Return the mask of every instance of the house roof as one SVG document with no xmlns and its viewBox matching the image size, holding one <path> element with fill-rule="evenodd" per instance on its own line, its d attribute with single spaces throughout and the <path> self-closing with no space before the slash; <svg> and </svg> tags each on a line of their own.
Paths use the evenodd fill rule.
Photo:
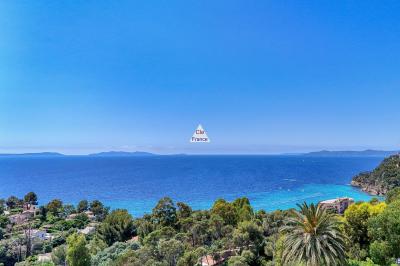
<svg viewBox="0 0 400 266">
<path fill-rule="evenodd" d="M 347 198 L 348 197 L 344 198 L 340 198 L 325 200 L 320 202 L 320 204 L 331 204 L 340 202 L 346 200 L 352 201 L 354 199 L 350 198 Z"/>
</svg>

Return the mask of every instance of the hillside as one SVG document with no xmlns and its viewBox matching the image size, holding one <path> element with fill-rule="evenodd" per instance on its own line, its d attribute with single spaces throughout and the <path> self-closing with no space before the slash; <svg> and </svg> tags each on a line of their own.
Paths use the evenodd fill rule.
<svg viewBox="0 0 400 266">
<path fill-rule="evenodd" d="M 360 187 L 364 191 L 374 195 L 383 195 L 387 193 L 387 191 L 395 187 L 400 186 L 400 155 L 392 155 L 384 160 L 379 166 L 372 171 L 368 172 L 362 173 L 354 177 L 351 183 L 353 186 Z"/>
</svg>

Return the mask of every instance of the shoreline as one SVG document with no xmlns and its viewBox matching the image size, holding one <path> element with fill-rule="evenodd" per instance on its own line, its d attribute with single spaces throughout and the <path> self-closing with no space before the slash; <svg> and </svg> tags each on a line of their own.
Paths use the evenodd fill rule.
<svg viewBox="0 0 400 266">
<path fill-rule="evenodd" d="M 353 180 L 351 182 L 351 186 L 355 187 L 364 192 L 367 193 L 372 196 L 385 196 L 388 191 L 388 189 L 383 187 L 365 183 Z"/>
<path fill-rule="evenodd" d="M 377 195 L 372 195 L 364 191 L 349 184 L 318 184 L 312 183 L 295 190 L 281 190 L 273 192 L 269 191 L 255 193 L 237 194 L 233 194 L 223 197 L 225 200 L 230 201 L 242 197 L 248 198 L 255 210 L 264 210 L 267 212 L 271 212 L 279 210 L 287 210 L 296 208 L 298 204 L 305 201 L 308 203 L 317 203 L 321 201 L 343 197 L 349 197 L 354 198 L 355 201 L 368 201 Z M 119 200 L 104 200 L 103 202 L 112 209 L 126 209 L 135 217 L 139 217 L 149 213 L 156 203 L 156 199 L 141 200 L 129 199 L 123 199 Z M 195 210 L 203 210 L 210 209 L 216 199 L 208 199 L 206 198 L 194 201 L 188 199 L 176 198 L 171 198 L 175 201 L 182 201 L 187 203 Z"/>
</svg>

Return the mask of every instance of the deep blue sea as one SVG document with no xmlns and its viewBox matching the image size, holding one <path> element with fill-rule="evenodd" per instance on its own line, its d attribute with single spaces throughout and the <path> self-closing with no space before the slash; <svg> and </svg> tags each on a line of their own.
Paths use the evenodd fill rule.
<svg viewBox="0 0 400 266">
<path fill-rule="evenodd" d="M 38 194 L 40 204 L 44 204 L 56 197 L 67 203 L 76 203 L 82 199 L 99 199 L 112 208 L 126 208 L 135 216 L 140 216 L 145 213 L 149 213 L 159 199 L 167 195 L 175 201 L 183 201 L 190 204 L 195 209 L 208 209 L 216 199 L 223 198 L 230 200 L 245 196 L 249 198 L 254 208 L 270 210 L 291 208 L 304 201 L 311 202 L 342 196 L 349 196 L 359 200 L 369 200 L 370 196 L 349 186 L 352 177 L 360 172 L 370 170 L 377 166 L 383 158 L 377 157 L 318 157 L 296 156 L 165 156 L 143 157 L 103 157 L 69 156 L 65 157 L 0 157 L 0 198 L 16 195 L 20 197 L 31 190 Z"/>
</svg>

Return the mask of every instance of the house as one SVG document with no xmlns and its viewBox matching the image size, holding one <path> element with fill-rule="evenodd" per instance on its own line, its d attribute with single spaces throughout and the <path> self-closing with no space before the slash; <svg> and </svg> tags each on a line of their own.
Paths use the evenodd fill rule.
<svg viewBox="0 0 400 266">
<path fill-rule="evenodd" d="M 89 210 L 84 212 L 88 217 L 89 219 L 90 220 L 92 221 L 95 220 L 95 216 L 93 212 Z"/>
<path fill-rule="evenodd" d="M 37 205 L 34 205 L 29 203 L 25 203 L 23 206 L 23 212 L 30 212 L 34 214 L 35 216 L 39 211 L 39 207 L 38 209 Z"/>
<path fill-rule="evenodd" d="M 78 233 L 83 233 L 81 234 L 88 235 L 94 233 L 96 228 L 93 226 L 88 226 L 83 229 L 80 229 L 79 228 Z"/>
<path fill-rule="evenodd" d="M 31 238 L 34 239 L 39 239 L 43 241 L 48 240 L 52 240 L 53 236 L 45 231 L 44 230 L 32 229 L 30 233 L 31 233 Z"/>
<path fill-rule="evenodd" d="M 23 207 L 23 212 L 18 214 L 15 214 L 11 215 L 8 217 L 11 223 L 16 224 L 22 224 L 29 220 L 30 219 L 36 216 L 36 215 L 39 211 L 38 207 L 36 205 L 28 204 L 24 204 Z"/>
<path fill-rule="evenodd" d="M 69 215 L 68 215 L 66 219 L 66 221 L 74 220 L 78 215 L 77 213 L 73 213 Z"/>
<path fill-rule="evenodd" d="M 45 230 L 35 229 L 29 229 L 31 230 L 26 230 L 24 234 L 26 234 L 31 238 L 29 239 L 35 240 L 39 240 L 43 241 L 48 240 L 52 240 L 53 238 L 53 237 L 49 232 L 48 234 Z"/>
<path fill-rule="evenodd" d="M 8 217 L 10 222 L 14 224 L 15 224 L 19 225 L 24 223 L 28 221 L 30 218 L 34 217 L 34 213 L 30 212 L 24 212 L 22 213 L 11 215 Z"/>
<path fill-rule="evenodd" d="M 37 257 L 37 261 L 42 263 L 47 262 L 48 262 L 52 261 L 51 254 L 52 253 L 47 253 L 43 254 L 38 254 Z"/>
<path fill-rule="evenodd" d="M 354 199 L 347 197 L 343 197 L 345 198 L 339 198 L 327 200 L 319 202 L 319 206 L 323 209 L 332 211 L 339 214 L 343 214 L 348 207 L 352 204 L 354 203 Z"/>
</svg>

